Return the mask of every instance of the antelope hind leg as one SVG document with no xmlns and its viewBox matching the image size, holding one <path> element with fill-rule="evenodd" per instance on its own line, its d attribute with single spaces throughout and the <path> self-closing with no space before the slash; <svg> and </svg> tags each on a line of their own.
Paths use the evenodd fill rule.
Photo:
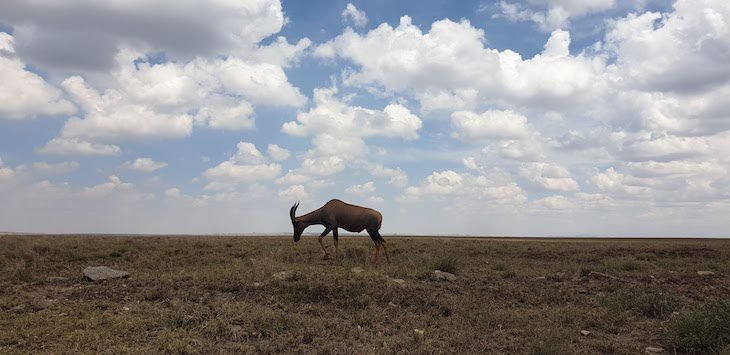
<svg viewBox="0 0 730 355">
<path fill-rule="evenodd" d="M 332 233 L 333 233 L 333 237 L 335 249 L 335 257 L 336 259 L 340 259 L 341 258 L 341 254 L 339 250 L 338 243 L 338 232 L 337 228 L 333 228 Z"/>
<path fill-rule="evenodd" d="M 376 243 L 376 249 L 372 262 L 375 265 L 377 265 L 380 249 L 380 244 L 378 243 Z"/>
</svg>

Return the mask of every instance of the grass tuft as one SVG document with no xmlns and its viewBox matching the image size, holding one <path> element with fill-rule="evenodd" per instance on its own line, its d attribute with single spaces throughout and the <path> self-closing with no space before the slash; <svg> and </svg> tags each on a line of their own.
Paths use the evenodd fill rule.
<svg viewBox="0 0 730 355">
<path fill-rule="evenodd" d="M 570 351 L 566 344 L 566 342 L 563 337 L 556 334 L 553 334 L 548 336 L 543 336 L 536 342 L 532 345 L 529 354 L 536 355 L 558 355 L 570 353 Z"/>
<path fill-rule="evenodd" d="M 693 353 L 719 353 L 723 351 L 729 350 L 730 344 L 730 302 L 726 300 L 713 299 L 702 304 L 698 307 L 677 317 L 671 324 L 670 329 L 669 343 L 671 347 L 680 352 Z"/>
<path fill-rule="evenodd" d="M 369 252 L 368 248 L 352 246 L 344 248 L 343 255 L 344 261 L 354 265 L 359 265 L 366 264 L 369 259 Z"/>
<path fill-rule="evenodd" d="M 637 255 L 636 254 L 636 259 L 641 261 L 652 262 L 656 261 L 658 259 L 657 258 L 656 254 L 652 253 L 641 253 Z"/>
<path fill-rule="evenodd" d="M 453 274 L 457 273 L 459 268 L 457 258 L 453 256 L 445 256 L 436 260 L 433 265 L 433 269 L 451 273 Z"/>
<path fill-rule="evenodd" d="M 644 262 L 640 261 L 633 257 L 619 257 L 615 258 L 608 258 L 603 260 L 603 271 L 608 273 L 619 272 L 631 272 L 644 270 L 645 266 Z"/>
<path fill-rule="evenodd" d="M 677 310 L 682 304 L 681 300 L 666 291 L 650 289 L 643 290 L 635 287 L 621 290 L 608 298 L 607 303 L 608 307 L 617 311 L 632 311 L 642 316 L 655 319 L 665 319 L 673 312 Z"/>
</svg>

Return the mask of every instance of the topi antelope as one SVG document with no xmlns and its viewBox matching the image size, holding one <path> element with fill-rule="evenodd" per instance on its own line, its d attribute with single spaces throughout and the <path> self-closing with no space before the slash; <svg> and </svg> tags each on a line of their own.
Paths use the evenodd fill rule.
<svg viewBox="0 0 730 355">
<path fill-rule="evenodd" d="M 373 263 L 377 263 L 381 247 L 384 249 L 387 261 L 390 262 L 385 242 L 379 232 L 381 226 L 382 218 L 381 213 L 373 209 L 349 204 L 337 199 L 333 199 L 320 208 L 304 215 L 297 217 L 295 216 L 296 210 L 299 205 L 298 201 L 290 210 L 290 216 L 294 230 L 293 238 L 294 242 L 298 242 L 305 228 L 311 225 L 324 225 L 325 229 L 319 237 L 318 241 L 325 254 L 326 259 L 329 255 L 321 240 L 331 231 L 333 235 L 336 256 L 339 256 L 338 239 L 338 228 L 342 228 L 351 232 L 359 232 L 366 230 L 375 244 L 376 250 L 373 259 Z"/>
</svg>

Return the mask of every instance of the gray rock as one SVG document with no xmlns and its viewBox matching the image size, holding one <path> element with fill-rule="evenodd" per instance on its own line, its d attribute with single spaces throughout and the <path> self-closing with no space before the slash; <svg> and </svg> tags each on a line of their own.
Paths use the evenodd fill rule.
<svg viewBox="0 0 730 355">
<path fill-rule="evenodd" d="M 126 271 L 112 269 L 108 267 L 104 266 L 97 266 L 93 267 L 88 267 L 83 270 L 83 273 L 86 278 L 92 281 L 97 281 L 109 279 L 128 277 L 130 274 Z"/>
<path fill-rule="evenodd" d="M 714 276 L 715 274 L 715 272 L 711 271 L 697 271 L 697 274 L 700 276 Z"/>
<path fill-rule="evenodd" d="M 69 278 L 63 277 L 53 276 L 51 276 L 47 278 L 47 282 L 51 283 L 64 282 L 69 280 Z"/>
<path fill-rule="evenodd" d="M 361 267 L 357 266 L 358 267 L 354 267 L 350 270 L 354 273 L 361 273 L 365 270 Z"/>
<path fill-rule="evenodd" d="M 424 330 L 418 329 L 414 329 L 414 333 L 417 339 L 423 339 L 425 335 L 425 334 Z"/>
<path fill-rule="evenodd" d="M 581 330 L 580 333 L 581 334 L 585 336 L 587 336 L 591 334 L 591 332 L 586 330 Z"/>
<path fill-rule="evenodd" d="M 20 313 L 24 313 L 26 310 L 25 305 L 23 305 L 21 304 L 11 308 L 10 311 L 13 313 L 19 314 Z"/>
<path fill-rule="evenodd" d="M 279 280 L 286 281 L 292 280 L 296 278 L 296 274 L 294 271 L 289 270 L 276 273 L 272 275 L 275 278 Z"/>
<path fill-rule="evenodd" d="M 441 271 L 442 270 L 435 270 L 432 274 L 432 278 L 437 281 L 449 281 L 451 282 L 456 281 L 456 276 L 450 273 Z"/>
<path fill-rule="evenodd" d="M 660 347 L 646 347 L 645 349 L 645 353 L 650 354 L 664 353 L 664 349 Z"/>
</svg>

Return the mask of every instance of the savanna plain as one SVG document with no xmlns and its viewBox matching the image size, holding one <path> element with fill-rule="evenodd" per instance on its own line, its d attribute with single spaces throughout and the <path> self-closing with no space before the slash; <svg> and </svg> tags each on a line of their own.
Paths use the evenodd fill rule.
<svg viewBox="0 0 730 355">
<path fill-rule="evenodd" d="M 170 236 L 124 237 L 0 235 L 0 353 L 377 353 L 532 353 L 536 354 L 593 353 L 641 353 L 661 350 L 665 353 L 730 353 L 730 240 L 694 239 L 533 239 L 398 237 L 385 237 L 392 262 L 369 263 L 375 247 L 367 236 L 340 236 L 341 259 L 325 259 L 315 237 L 304 237 L 297 245 L 288 237 L 181 237 Z M 130 277 L 96 282 L 83 279 L 83 268 L 102 265 L 130 272 Z M 454 274 L 455 280 L 437 280 L 433 273 L 436 269 Z M 324 240 L 333 254 L 331 236 Z"/>
</svg>

